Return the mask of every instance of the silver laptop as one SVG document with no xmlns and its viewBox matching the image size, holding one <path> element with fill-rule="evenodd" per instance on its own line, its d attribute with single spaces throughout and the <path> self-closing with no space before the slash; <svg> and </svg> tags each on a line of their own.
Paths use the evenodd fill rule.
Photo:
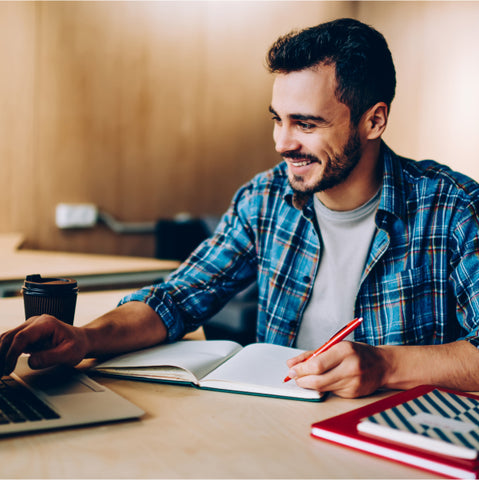
<svg viewBox="0 0 479 480">
<path fill-rule="evenodd" d="M 84 374 L 72 368 L 64 367 L 58 367 L 42 370 L 31 370 L 28 366 L 26 356 L 21 356 L 15 370 L 10 376 L 2 378 L 0 382 L 0 435 L 4 435 L 115 421 L 139 418 L 144 412 L 136 406 L 107 388 L 99 384 Z"/>
</svg>

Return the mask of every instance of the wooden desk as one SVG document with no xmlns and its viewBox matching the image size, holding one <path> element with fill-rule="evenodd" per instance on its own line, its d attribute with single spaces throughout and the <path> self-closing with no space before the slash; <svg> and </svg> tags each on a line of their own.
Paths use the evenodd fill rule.
<svg viewBox="0 0 479 480">
<path fill-rule="evenodd" d="M 162 280 L 180 264 L 176 261 L 148 258 L 76 253 L 29 250 L 16 249 L 16 244 L 4 242 L 0 240 L 0 297 L 17 294 L 20 290 L 27 274 L 40 274 L 44 276 L 64 276 L 76 278 L 80 289 L 118 288 L 135 287 L 151 284 Z"/>
<path fill-rule="evenodd" d="M 365 479 L 390 478 L 437 478 L 431 474 L 310 438 L 309 431 L 312 422 L 361 406 L 378 398 L 347 400 L 332 396 L 321 404 L 198 390 L 194 388 L 114 379 L 96 376 L 97 380 L 144 409 L 146 413 L 140 420 L 64 430 L 0 439 L 1 478 L 295 478 L 361 478 Z M 124 292 L 97 292 L 80 294 L 75 322 L 81 324 L 113 307 Z M 24 320 L 21 298 L 0 298 L 0 330 L 11 327 Z"/>
</svg>

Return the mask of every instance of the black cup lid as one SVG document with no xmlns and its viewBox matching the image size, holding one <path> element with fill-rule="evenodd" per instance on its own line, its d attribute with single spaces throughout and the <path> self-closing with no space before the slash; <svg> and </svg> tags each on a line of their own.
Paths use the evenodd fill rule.
<svg viewBox="0 0 479 480">
<path fill-rule="evenodd" d="M 65 278 L 43 277 L 39 274 L 35 274 L 31 275 L 27 275 L 24 284 L 23 290 L 35 293 L 43 293 L 45 290 L 57 292 L 61 294 L 69 293 L 78 291 L 77 281 L 71 278 Z"/>
</svg>

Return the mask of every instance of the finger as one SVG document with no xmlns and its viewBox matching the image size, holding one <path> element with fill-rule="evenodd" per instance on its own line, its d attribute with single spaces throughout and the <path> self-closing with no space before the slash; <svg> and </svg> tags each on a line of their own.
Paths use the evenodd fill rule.
<svg viewBox="0 0 479 480">
<path fill-rule="evenodd" d="M 299 363 L 301 363 L 305 361 L 308 357 L 310 357 L 313 352 L 314 351 L 307 351 L 297 355 L 297 356 L 287 360 L 287 364 L 289 368 Z"/>
<path fill-rule="evenodd" d="M 302 388 L 314 390 L 321 392 L 334 392 L 341 388 L 344 382 L 344 378 L 341 377 L 336 374 L 336 368 L 321 375 L 308 375 L 294 379 L 297 385 Z"/>
<path fill-rule="evenodd" d="M 358 343 L 344 341 L 333 350 L 323 353 L 321 360 L 327 369 L 320 373 L 319 367 L 316 374 L 314 365 L 309 367 L 313 373 L 296 378 L 296 383 L 303 388 L 308 388 L 320 391 L 330 391 L 340 396 L 347 398 L 353 398 L 367 394 L 377 389 L 380 384 L 380 380 L 382 373 L 382 369 L 376 367 L 380 363 L 373 347 Z"/>
<path fill-rule="evenodd" d="M 18 329 L 12 333 L 9 347 L 5 357 L 4 366 L 4 371 L 10 373 L 15 367 L 18 357 L 23 353 L 28 353 L 37 349 L 41 344 L 46 345 L 46 341 L 50 341 L 52 334 L 52 329 L 50 328 L 53 317 L 41 316 L 43 317 L 35 317 L 35 319 L 24 324 L 23 328 Z"/>
<path fill-rule="evenodd" d="M 79 362 L 72 355 L 72 342 L 67 342 L 65 341 L 49 349 L 31 353 L 28 363 L 32 369 L 41 369 L 60 364 L 69 364 L 73 365 Z"/>
<path fill-rule="evenodd" d="M 341 361 L 343 357 L 338 351 L 337 353 L 336 345 L 327 351 L 319 355 L 310 358 L 306 355 L 303 361 L 290 365 L 290 370 L 288 373 L 289 378 L 298 378 L 311 375 L 318 375 L 322 374 L 338 365 Z M 301 358 L 299 356 L 294 358 Z"/>
<path fill-rule="evenodd" d="M 11 348 L 11 344 L 16 334 L 27 326 L 26 322 L 21 324 L 21 325 L 4 333 L 0 337 L 0 374 L 4 375 L 10 373 L 14 366 L 10 369 L 6 368 L 7 357 Z"/>
</svg>

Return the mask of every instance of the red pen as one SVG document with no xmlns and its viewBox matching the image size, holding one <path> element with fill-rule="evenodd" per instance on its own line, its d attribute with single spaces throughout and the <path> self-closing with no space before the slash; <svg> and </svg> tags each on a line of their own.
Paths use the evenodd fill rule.
<svg viewBox="0 0 479 480">
<path fill-rule="evenodd" d="M 335 334 L 323 345 L 316 350 L 307 358 L 303 362 L 315 357 L 324 352 L 333 346 L 341 341 L 360 325 L 364 319 L 361 317 L 354 319 L 339 331 Z M 292 379 L 288 376 L 282 382 L 287 382 Z"/>
</svg>

